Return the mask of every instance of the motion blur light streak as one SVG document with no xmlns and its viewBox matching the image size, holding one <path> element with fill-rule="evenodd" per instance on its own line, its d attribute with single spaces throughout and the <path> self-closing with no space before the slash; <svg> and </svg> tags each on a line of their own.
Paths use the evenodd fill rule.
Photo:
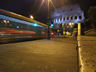
<svg viewBox="0 0 96 72">
<path fill-rule="evenodd" d="M 1 31 L 0 33 L 13 33 L 24 34 L 22 33 L 31 34 L 36 34 L 36 32 L 32 31 L 24 31 L 14 30 L 8 29 L 10 30 Z"/>
<path fill-rule="evenodd" d="M 3 16 L 5 15 L 0 15 L 0 19 L 5 19 L 4 22 L 4 23 L 8 23 L 7 22 L 6 20 L 13 21 L 19 23 L 25 24 L 26 26 L 26 24 L 29 25 L 34 26 L 34 24 L 26 21 L 17 19 L 11 17 Z M 37 26 L 41 27 L 43 26 L 39 25 Z"/>
<path fill-rule="evenodd" d="M 36 23 L 34 23 L 34 26 L 38 26 L 38 24 Z"/>
</svg>

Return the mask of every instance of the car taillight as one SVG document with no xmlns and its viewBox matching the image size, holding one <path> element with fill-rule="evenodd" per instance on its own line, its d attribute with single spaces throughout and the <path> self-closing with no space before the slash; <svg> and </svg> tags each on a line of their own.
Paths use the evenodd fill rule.
<svg viewBox="0 0 96 72">
<path fill-rule="evenodd" d="M 51 31 L 51 35 L 54 35 L 53 31 L 52 33 Z"/>
</svg>

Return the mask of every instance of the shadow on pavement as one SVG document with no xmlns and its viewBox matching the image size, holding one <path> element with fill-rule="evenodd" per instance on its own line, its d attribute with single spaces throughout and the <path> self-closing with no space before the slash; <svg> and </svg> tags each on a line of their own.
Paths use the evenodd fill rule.
<svg viewBox="0 0 96 72">
<path fill-rule="evenodd" d="M 5 40 L 0 40 L 0 45 L 3 44 L 16 43 L 24 42 L 28 41 L 41 40 L 43 38 L 39 38 L 37 39 L 17 39 Z"/>
</svg>

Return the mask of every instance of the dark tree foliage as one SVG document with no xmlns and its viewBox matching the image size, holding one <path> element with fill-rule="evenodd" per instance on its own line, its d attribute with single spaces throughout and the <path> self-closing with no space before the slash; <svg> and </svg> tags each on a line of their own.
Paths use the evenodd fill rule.
<svg viewBox="0 0 96 72">
<path fill-rule="evenodd" d="M 86 31 L 92 29 L 91 24 L 89 20 L 85 19 L 84 22 L 83 26 L 84 24 L 84 31 Z"/>
<path fill-rule="evenodd" d="M 94 7 L 90 7 L 88 11 L 88 17 L 91 24 L 91 27 L 94 29 L 96 29 L 96 6 Z"/>
</svg>

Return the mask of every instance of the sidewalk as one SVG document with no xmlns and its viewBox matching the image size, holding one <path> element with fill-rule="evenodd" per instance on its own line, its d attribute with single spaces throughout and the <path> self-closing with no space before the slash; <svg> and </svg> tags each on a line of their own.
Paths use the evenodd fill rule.
<svg viewBox="0 0 96 72">
<path fill-rule="evenodd" d="M 84 36 L 82 38 L 81 36 L 80 43 L 81 47 L 80 45 L 81 53 L 82 66 L 81 69 L 82 67 L 82 72 L 96 72 L 96 37 Z"/>
<path fill-rule="evenodd" d="M 13 43 L 5 44 L 1 44 L 0 47 L 0 72 L 78 72 L 78 64 L 77 55 L 76 46 L 77 46 L 76 43 L 78 42 L 72 39 L 66 38 L 58 38 L 54 39 L 56 38 L 49 40 L 45 39 L 29 41 Z"/>
</svg>

